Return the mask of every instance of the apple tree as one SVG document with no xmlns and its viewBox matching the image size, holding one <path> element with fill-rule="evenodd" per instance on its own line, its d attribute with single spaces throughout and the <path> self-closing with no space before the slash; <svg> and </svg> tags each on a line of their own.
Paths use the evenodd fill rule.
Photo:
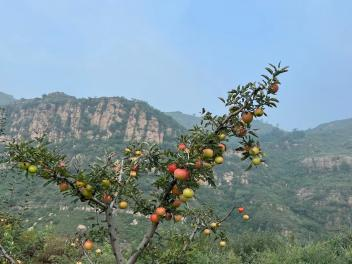
<svg viewBox="0 0 352 264">
<path fill-rule="evenodd" d="M 25 171 L 29 175 L 34 175 L 46 179 L 48 183 L 56 184 L 63 194 L 73 196 L 79 201 L 86 203 L 105 214 L 108 238 L 117 264 L 129 264 L 136 263 L 143 251 L 147 249 L 157 230 L 165 221 L 183 222 L 192 226 L 188 239 L 184 242 L 183 251 L 188 250 L 193 240 L 201 233 L 206 236 L 213 236 L 218 239 L 220 248 L 226 246 L 226 234 L 220 229 L 220 224 L 228 219 L 235 209 L 241 214 L 244 221 L 250 219 L 243 209 L 234 205 L 225 212 L 223 218 L 215 218 L 211 211 L 189 206 L 188 200 L 195 199 L 195 193 L 204 183 L 215 187 L 214 172 L 214 166 L 220 166 L 224 161 L 223 157 L 226 150 L 226 142 L 232 137 L 239 138 L 236 150 L 242 153 L 242 160 L 249 160 L 248 169 L 260 165 L 264 160 L 263 153 L 255 131 L 251 126 L 252 120 L 257 117 L 263 116 L 268 108 L 275 107 L 278 101 L 275 97 L 280 85 L 279 76 L 287 71 L 288 67 L 275 66 L 270 64 L 260 82 L 250 82 L 245 85 L 240 85 L 229 91 L 226 98 L 219 98 L 228 110 L 224 115 L 215 115 L 204 109 L 202 111 L 202 125 L 193 127 L 185 134 L 179 137 L 174 150 L 166 150 L 153 143 L 145 142 L 133 142 L 126 146 L 123 155 L 119 156 L 113 153 L 83 169 L 73 168 L 68 165 L 69 159 L 58 150 L 48 146 L 48 142 L 43 138 L 30 141 L 14 140 L 6 145 L 7 160 L 12 166 Z M 128 208 L 150 219 L 150 226 L 136 248 L 131 252 L 127 252 L 122 245 L 120 235 L 120 229 L 115 219 Z M 139 181 L 145 177 L 150 177 L 153 181 L 148 191 L 140 187 Z M 93 241 L 86 237 L 81 246 L 87 251 L 91 250 L 94 246 Z"/>
</svg>

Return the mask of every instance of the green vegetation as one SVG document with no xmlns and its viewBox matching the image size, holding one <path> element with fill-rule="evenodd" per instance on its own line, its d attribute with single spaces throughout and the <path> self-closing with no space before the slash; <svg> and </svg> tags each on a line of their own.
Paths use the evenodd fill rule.
<svg viewBox="0 0 352 264">
<path fill-rule="evenodd" d="M 304 244 L 300 244 L 292 239 L 288 239 L 268 233 L 246 233 L 229 242 L 225 248 L 221 248 L 210 238 L 204 238 L 197 240 L 187 252 L 182 251 L 183 242 L 185 238 L 174 229 L 160 233 L 164 241 L 155 240 L 150 246 L 150 250 L 146 253 L 138 263 L 154 263 L 155 259 L 164 264 L 208 263 L 231 264 L 293 264 L 302 263 L 313 264 L 341 264 L 352 263 L 352 233 L 340 234 L 330 239 Z M 79 249 L 75 236 L 64 236 L 54 233 L 51 228 L 37 229 L 31 229 L 23 228 L 22 223 L 4 214 L 0 214 L 0 243 L 12 257 L 27 264 L 38 264 L 47 263 L 70 264 L 80 261 L 84 263 L 89 263 L 86 257 Z M 95 264 L 111 264 L 115 262 L 109 246 L 104 240 L 96 246 L 100 251 L 93 251 L 89 253 L 89 257 Z"/>
</svg>

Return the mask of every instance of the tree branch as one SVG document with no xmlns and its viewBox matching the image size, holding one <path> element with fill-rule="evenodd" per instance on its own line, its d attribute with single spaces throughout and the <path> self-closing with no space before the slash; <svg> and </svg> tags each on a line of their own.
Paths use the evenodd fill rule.
<svg viewBox="0 0 352 264">
<path fill-rule="evenodd" d="M 15 260 L 8 254 L 4 248 L 0 245 L 0 257 L 3 256 L 8 262 L 12 264 L 16 264 Z"/>
<path fill-rule="evenodd" d="M 143 251 L 148 245 L 156 231 L 158 227 L 159 223 L 153 223 L 141 242 L 137 248 L 137 250 L 132 254 L 127 263 L 128 264 L 132 264 L 136 263 L 137 260 L 140 255 Z"/>
<path fill-rule="evenodd" d="M 107 222 L 110 240 L 110 242 L 115 258 L 117 264 L 122 264 L 126 263 L 126 259 L 123 257 L 122 253 L 121 244 L 119 240 L 118 230 L 117 228 L 117 224 L 114 220 L 114 213 L 113 204 L 111 204 L 111 206 L 107 208 L 106 213 L 105 211 L 106 216 L 106 220 Z"/>
<path fill-rule="evenodd" d="M 183 248 L 183 251 L 187 250 L 187 249 L 193 240 L 197 232 L 200 228 L 201 223 L 200 222 L 198 218 L 197 220 L 197 224 L 193 230 L 190 236 L 189 235 L 189 239 L 185 244 Z"/>
<path fill-rule="evenodd" d="M 238 207 L 236 205 L 232 207 L 228 212 L 218 223 L 222 223 L 228 219 L 231 215 L 233 211 Z"/>
<path fill-rule="evenodd" d="M 136 250 L 131 256 L 128 261 L 127 264 L 132 264 L 136 263 L 137 260 L 140 255 L 146 247 L 147 247 L 157 230 L 159 223 L 153 223 L 150 228 L 148 232 L 146 234 L 143 239 L 138 246 Z M 162 206 L 167 200 L 168 196 L 169 196 L 172 189 L 177 182 L 177 180 L 173 179 L 169 184 L 167 188 L 166 188 L 162 197 L 161 204 Z"/>
</svg>

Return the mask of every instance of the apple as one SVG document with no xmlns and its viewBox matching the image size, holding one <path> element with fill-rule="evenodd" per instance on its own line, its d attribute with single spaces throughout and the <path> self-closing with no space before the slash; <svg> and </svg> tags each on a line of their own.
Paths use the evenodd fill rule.
<svg viewBox="0 0 352 264">
<path fill-rule="evenodd" d="M 125 154 L 128 154 L 132 151 L 128 148 L 125 148 L 124 150 Z"/>
<path fill-rule="evenodd" d="M 243 213 L 245 209 L 243 207 L 239 207 L 241 208 L 238 208 L 238 212 L 241 213 Z"/>
<path fill-rule="evenodd" d="M 25 163 L 26 162 L 18 162 L 18 168 L 24 170 L 28 169 L 27 168 L 27 167 Z"/>
<path fill-rule="evenodd" d="M 86 187 L 85 187 L 87 191 L 92 192 L 93 192 L 94 188 L 92 185 L 87 184 Z"/>
<path fill-rule="evenodd" d="M 177 208 L 181 206 L 182 205 L 182 201 L 178 199 L 176 200 L 174 200 L 172 204 L 173 207 Z"/>
<path fill-rule="evenodd" d="M 224 158 L 221 156 L 217 156 L 214 161 L 215 161 L 216 164 L 222 164 L 224 162 Z"/>
<path fill-rule="evenodd" d="M 211 234 L 211 230 L 207 228 L 208 229 L 204 229 L 203 234 L 207 236 Z"/>
<path fill-rule="evenodd" d="M 250 154 L 254 156 L 259 154 L 260 152 L 260 148 L 256 146 L 255 146 L 251 148 L 249 152 L 250 152 Z"/>
<path fill-rule="evenodd" d="M 254 114 L 256 117 L 260 117 L 264 114 L 264 110 L 261 108 L 257 108 L 256 110 L 255 108 Z"/>
<path fill-rule="evenodd" d="M 203 166 L 207 169 L 211 169 L 213 166 L 211 163 L 207 162 L 203 162 Z"/>
<path fill-rule="evenodd" d="M 174 176 L 177 180 L 184 181 L 189 179 L 189 171 L 186 169 L 181 169 L 179 168 L 174 171 Z"/>
<path fill-rule="evenodd" d="M 270 86 L 269 91 L 269 92 L 274 94 L 278 92 L 279 89 L 279 85 L 276 81 L 276 83 L 274 83 Z"/>
<path fill-rule="evenodd" d="M 107 194 L 103 194 L 102 199 L 103 202 L 107 204 L 111 203 L 111 202 L 113 199 L 111 195 Z"/>
<path fill-rule="evenodd" d="M 28 170 L 29 173 L 34 174 L 36 173 L 38 169 L 36 168 L 38 167 L 34 165 L 30 165 L 27 170 Z"/>
<path fill-rule="evenodd" d="M 200 160 L 196 160 L 195 164 L 195 168 L 200 169 L 203 165 L 202 161 Z"/>
<path fill-rule="evenodd" d="M 177 169 L 177 165 L 174 163 L 172 163 L 168 165 L 167 168 L 169 172 L 173 174 L 176 169 Z"/>
<path fill-rule="evenodd" d="M 260 157 L 254 157 L 252 160 L 252 164 L 256 166 L 261 164 L 261 162 L 262 162 Z"/>
<path fill-rule="evenodd" d="M 136 156 L 141 156 L 142 155 L 142 151 L 138 150 L 136 150 L 135 153 Z"/>
<path fill-rule="evenodd" d="M 210 224 L 210 227 L 214 229 L 218 227 L 218 223 L 214 222 Z"/>
<path fill-rule="evenodd" d="M 164 217 L 166 214 L 166 209 L 163 207 L 158 207 L 157 209 L 156 207 L 155 214 L 161 217 Z"/>
<path fill-rule="evenodd" d="M 218 147 L 222 150 L 220 151 L 224 152 L 226 151 L 226 145 L 222 143 L 221 143 L 219 145 L 218 143 Z"/>
<path fill-rule="evenodd" d="M 183 191 L 183 197 L 186 197 L 184 198 L 189 199 L 193 197 L 194 195 L 194 191 L 190 188 L 185 188 Z"/>
<path fill-rule="evenodd" d="M 250 219 L 249 215 L 245 214 L 246 215 L 242 215 L 244 216 L 242 217 L 244 221 L 248 221 Z"/>
<path fill-rule="evenodd" d="M 174 185 L 171 191 L 171 193 L 177 196 L 181 194 L 181 192 L 178 187 L 177 185 Z"/>
<path fill-rule="evenodd" d="M 225 133 L 221 133 L 219 134 L 218 135 L 218 139 L 222 141 L 226 139 L 226 134 Z"/>
<path fill-rule="evenodd" d="M 226 245 L 226 241 L 223 240 L 219 242 L 220 247 L 225 247 Z"/>
<path fill-rule="evenodd" d="M 243 126 L 239 126 L 234 128 L 234 132 L 237 137 L 245 137 L 247 133 L 247 129 Z"/>
<path fill-rule="evenodd" d="M 178 146 L 178 149 L 182 151 L 184 151 L 187 147 L 184 143 L 180 143 Z"/>
<path fill-rule="evenodd" d="M 60 192 L 63 192 L 69 190 L 70 187 L 68 183 L 66 182 L 62 182 L 59 184 L 59 188 Z"/>
<path fill-rule="evenodd" d="M 106 189 L 108 189 L 111 185 L 111 183 L 109 179 L 103 179 L 101 182 L 102 187 Z"/>
<path fill-rule="evenodd" d="M 92 192 L 88 191 L 86 188 L 82 188 L 80 191 L 82 195 L 83 195 L 85 199 L 91 199 L 93 196 Z"/>
<path fill-rule="evenodd" d="M 87 184 L 85 182 L 77 180 L 75 183 L 75 185 L 79 188 L 83 187 Z"/>
<path fill-rule="evenodd" d="M 150 221 L 153 223 L 158 223 L 159 221 L 159 216 L 158 215 L 154 213 L 154 215 L 153 213 L 150 217 Z"/>
<path fill-rule="evenodd" d="M 241 117 L 243 122 L 247 124 L 251 123 L 253 119 L 253 114 L 250 112 L 245 112 L 241 115 L 243 116 Z"/>
<path fill-rule="evenodd" d="M 188 198 L 186 198 L 182 193 L 179 198 L 180 198 L 181 201 L 185 203 L 186 202 L 190 199 Z"/>
<path fill-rule="evenodd" d="M 174 221 L 177 222 L 179 222 L 183 220 L 183 216 L 181 215 L 175 215 L 174 217 Z"/>
<path fill-rule="evenodd" d="M 212 149 L 208 148 L 204 149 L 203 150 L 203 156 L 205 159 L 209 159 L 213 157 L 214 153 L 214 151 Z"/>
<path fill-rule="evenodd" d="M 137 172 L 133 170 L 130 171 L 130 176 L 132 177 L 136 177 L 137 176 Z"/>
<path fill-rule="evenodd" d="M 88 240 L 85 241 L 83 245 L 83 246 L 85 250 L 89 250 L 89 251 L 93 249 L 94 245 L 93 241 L 88 239 Z"/>
<path fill-rule="evenodd" d="M 129 206 L 128 205 L 127 201 L 120 201 L 118 205 L 120 209 L 125 209 Z"/>
</svg>

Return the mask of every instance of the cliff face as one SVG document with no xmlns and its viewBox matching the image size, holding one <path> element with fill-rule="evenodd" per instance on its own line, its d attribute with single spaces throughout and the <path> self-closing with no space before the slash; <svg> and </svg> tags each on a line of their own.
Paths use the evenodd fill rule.
<svg viewBox="0 0 352 264">
<path fill-rule="evenodd" d="M 23 136 L 33 138 L 47 134 L 50 141 L 61 141 L 68 138 L 80 139 L 84 138 L 91 139 L 105 139 L 114 138 L 125 141 L 136 140 L 144 140 L 158 143 L 162 143 L 166 140 L 176 137 L 183 129 L 178 123 L 171 118 L 156 110 L 144 102 L 138 101 L 132 101 L 119 97 L 78 99 L 61 93 L 54 93 L 39 98 L 26 100 L 24 99 L 17 101 L 7 107 L 7 122 L 9 134 L 16 136 Z"/>
</svg>

